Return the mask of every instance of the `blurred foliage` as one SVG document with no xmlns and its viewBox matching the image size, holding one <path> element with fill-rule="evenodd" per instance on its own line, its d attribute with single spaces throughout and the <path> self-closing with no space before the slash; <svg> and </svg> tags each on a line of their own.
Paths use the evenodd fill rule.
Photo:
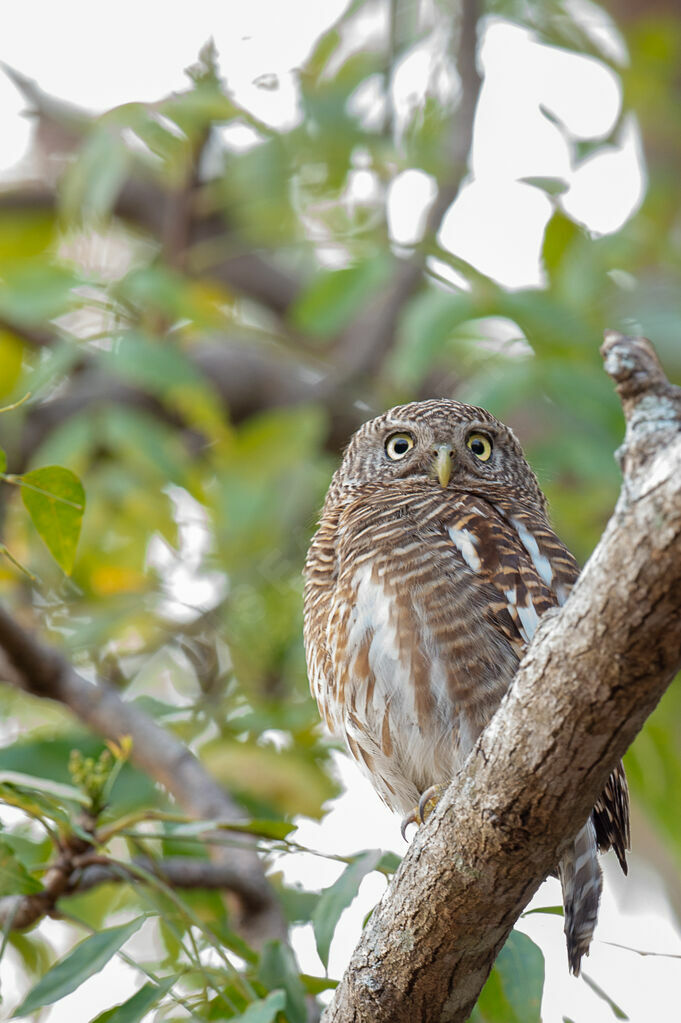
<svg viewBox="0 0 681 1023">
<path fill-rule="evenodd" d="M 393 403 L 442 393 L 488 407 L 516 429 L 549 497 L 556 529 L 582 561 L 588 556 L 616 500 L 619 476 L 613 454 L 622 437 L 621 409 L 597 353 L 604 326 L 645 333 L 654 340 L 671 379 L 681 380 L 681 182 L 679 151 L 681 19 L 672 6 L 623 5 L 621 25 L 630 60 L 619 63 L 578 7 L 561 0 L 489 0 L 484 14 L 529 29 L 535 42 L 594 59 L 614 72 L 623 92 L 622 108 L 608 133 L 580 138 L 547 109 L 546 121 L 569 147 L 573 171 L 613 150 L 626 117 L 637 115 L 647 161 L 648 186 L 641 208 L 616 232 L 599 238 L 565 212 L 566 183 L 538 175 L 529 180 L 552 207 L 541 247 L 543 286 L 508 289 L 427 236 L 410 246 L 393 244 L 386 204 L 390 186 L 403 170 L 425 171 L 442 189 L 452 185 L 451 140 L 461 128 L 460 84 L 446 38 L 458 30 L 459 4 L 439 4 L 383 4 L 399 17 L 392 30 L 365 37 L 361 20 L 371 3 L 354 3 L 319 40 L 296 76 L 301 116 L 288 128 L 274 128 L 240 105 L 220 77 L 213 48 L 206 46 L 183 91 L 153 104 L 127 103 L 96 118 L 79 114 L 17 77 L 44 127 L 38 183 L 16 182 L 0 193 L 0 437 L 8 463 L 2 464 L 0 573 L 7 600 L 25 622 L 33 618 L 85 673 L 96 673 L 185 742 L 257 820 L 251 827 L 270 858 L 298 849 L 289 835 L 296 814 L 319 818 L 338 787 L 307 685 L 301 639 L 301 566 L 339 449 L 362 418 Z M 74 947 L 58 960 L 41 929 L 8 935 L 2 949 L 24 976 L 24 1016 L 59 999 L 116 954 L 140 927 L 164 950 L 156 962 L 139 964 L 145 983 L 133 997 L 97 1016 L 97 1022 L 141 1020 L 161 1005 L 163 1019 L 305 1020 L 307 996 L 334 987 L 332 979 L 301 975 L 287 947 L 273 941 L 257 953 L 236 934 L 228 903 L 217 892 L 176 891 L 137 867 L 137 884 L 108 883 L 63 896 L 59 906 L 74 919 Z M 41 891 L 46 866 L 65 844 L 87 839 L 120 871 L 142 852 L 149 859 L 208 855 L 205 830 L 178 817 L 153 781 L 78 727 L 62 709 L 6 687 L 1 692 L 0 798 L 10 807 L 0 838 L 0 895 Z M 679 874 L 681 850 L 676 804 L 681 778 L 681 694 L 673 686 L 626 758 L 630 784 Z M 538 1020 L 543 982 L 543 956 L 524 934 L 512 933 L 473 1017 L 482 1020 Z M 312 926 L 325 968 L 336 924 L 368 870 L 395 868 L 373 850 L 346 859 L 340 877 L 323 893 L 288 887 L 273 874 L 288 920 Z M 434 44 L 439 66 L 407 112 L 392 109 L 387 87 L 400 62 Z M 395 329 L 376 359 L 357 360 L 406 260 L 421 270 L 418 286 L 400 293 Z"/>
</svg>

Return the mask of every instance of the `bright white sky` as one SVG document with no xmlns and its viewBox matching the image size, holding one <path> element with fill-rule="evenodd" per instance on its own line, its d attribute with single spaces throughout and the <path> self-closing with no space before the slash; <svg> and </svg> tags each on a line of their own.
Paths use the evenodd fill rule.
<svg viewBox="0 0 681 1023">
<path fill-rule="evenodd" d="M 600 234 L 617 229 L 636 209 L 644 188 L 635 123 L 627 120 L 617 147 L 573 170 L 566 141 L 538 110 L 540 99 L 574 132 L 590 139 L 606 136 L 620 111 L 621 95 L 617 79 L 599 63 L 536 44 L 521 28 L 497 22 L 490 25 L 481 50 L 486 79 L 479 108 L 471 179 L 444 223 L 440 241 L 511 288 L 541 283 L 538 246 L 552 207 L 544 194 L 517 179 L 531 175 L 562 177 L 571 184 L 563 203 L 569 212 Z M 131 100 L 155 100 L 186 83 L 182 69 L 194 62 L 202 45 L 212 36 L 219 52 L 221 68 L 239 99 L 271 123 L 292 124 L 297 116 L 295 76 L 290 72 L 304 59 L 318 35 L 348 4 L 343 0 L 193 0 L 190 7 L 151 0 L 120 0 L 115 4 L 93 4 L 91 0 L 25 0 L 4 17 L 0 59 L 38 82 L 43 90 L 96 111 Z M 680 956 L 681 935 L 666 905 L 661 883 L 645 864 L 634 856 L 628 881 L 624 885 L 608 861 L 600 925 L 586 972 L 618 1000 L 633 1023 L 672 1019 L 681 986 L 681 961 L 640 956 L 607 946 L 607 941 Z M 403 851 L 398 824 L 347 760 L 339 758 L 338 769 L 348 788 L 321 826 L 303 822 L 297 840 L 321 850 L 348 852 L 375 846 Z M 568 977 L 560 919 L 534 915 L 518 925 L 538 941 L 548 958 L 543 1023 L 561 1023 L 564 1014 L 581 1023 L 612 1023 L 613 1011 L 581 982 Z M 124 966 L 113 964 L 51 1012 L 52 1023 L 89 1019 L 113 999 L 122 1000 L 141 980 Z M 432 183 L 419 171 L 406 171 L 392 184 L 389 197 L 390 224 L 396 241 L 406 243 L 417 237 L 424 205 L 432 195 Z M 6 174 L 26 150 L 30 127 L 20 116 L 22 101 L 9 81 L 0 76 L 0 173 Z M 370 876 L 342 922 L 332 948 L 331 975 L 340 976 L 359 934 L 361 921 L 384 887 L 381 878 Z M 416 50 L 401 63 L 393 87 L 396 102 L 403 105 L 421 86 L 429 67 L 428 55 Z M 339 867 L 319 858 L 291 857 L 284 863 L 287 877 L 315 887 L 332 882 Z M 295 937 L 302 967 L 310 972 L 321 972 L 309 927 Z M 15 1004 L 15 979 L 6 959 L 3 965 L 3 1004 Z M 547 882 L 537 896 L 536 905 L 558 903 L 557 882 Z M 253 85 L 261 74 L 278 74 L 280 87 L 272 92 Z M 137 938 L 128 948 L 141 959 L 146 955 Z M 55 939 L 59 944 L 59 925 L 50 923 Z"/>
</svg>

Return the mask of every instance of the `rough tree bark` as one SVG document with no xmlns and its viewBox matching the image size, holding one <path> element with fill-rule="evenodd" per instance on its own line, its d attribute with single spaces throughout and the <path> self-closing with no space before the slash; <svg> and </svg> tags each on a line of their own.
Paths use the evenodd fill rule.
<svg viewBox="0 0 681 1023">
<path fill-rule="evenodd" d="M 323 1018 L 326 1023 L 456 1023 L 467 1019 L 494 962 L 517 917 L 558 860 L 562 843 L 581 827 L 614 766 L 631 743 L 681 664 L 681 389 L 669 385 L 649 342 L 608 331 L 602 350 L 607 371 L 616 383 L 627 422 L 626 438 L 618 455 L 625 479 L 611 521 L 563 609 L 544 619 L 504 702 L 428 822 L 419 831 L 390 886 L 366 928 L 333 1000 Z"/>
</svg>

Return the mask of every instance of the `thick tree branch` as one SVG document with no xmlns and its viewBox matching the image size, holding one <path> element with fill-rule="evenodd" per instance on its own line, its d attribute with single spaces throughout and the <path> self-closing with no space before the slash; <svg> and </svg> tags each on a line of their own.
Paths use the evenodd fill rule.
<svg viewBox="0 0 681 1023">
<path fill-rule="evenodd" d="M 8 681 L 35 695 L 64 703 L 86 725 L 106 738 L 118 741 L 129 735 L 132 740 L 132 760 L 151 777 L 163 785 L 186 811 L 200 820 L 234 820 L 244 816 L 231 796 L 205 770 L 197 758 L 180 742 L 154 722 L 149 716 L 121 698 L 115 690 L 104 684 L 92 684 L 82 678 L 62 656 L 25 631 L 4 608 L 0 608 L 0 647 L 8 663 L 1 670 Z M 238 902 L 243 930 L 254 941 L 285 936 L 286 929 L 276 898 L 265 878 L 262 866 L 255 849 L 241 848 L 214 849 L 215 857 L 229 868 L 233 881 L 230 887 Z"/>
<path fill-rule="evenodd" d="M 367 1020 L 377 1023 L 461 1022 L 468 1017 L 493 963 L 520 912 L 558 860 L 561 847 L 585 821 L 611 770 L 635 737 L 681 664 L 681 390 L 667 383 L 649 342 L 608 332 L 602 349 L 607 370 L 617 383 L 627 420 L 627 435 L 620 455 L 625 477 L 615 513 L 562 611 L 544 618 L 506 698 L 425 827 L 419 831 L 384 899 L 374 912 L 324 1019 L 328 1023 Z"/>
</svg>

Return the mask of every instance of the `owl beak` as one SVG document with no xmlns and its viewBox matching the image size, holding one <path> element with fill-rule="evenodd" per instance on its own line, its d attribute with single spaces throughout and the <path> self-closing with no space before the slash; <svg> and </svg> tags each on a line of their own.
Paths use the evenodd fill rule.
<svg viewBox="0 0 681 1023">
<path fill-rule="evenodd" d="M 435 450 L 435 459 L 434 464 L 436 473 L 439 481 L 442 487 L 446 487 L 450 479 L 452 471 L 452 453 L 450 445 L 439 445 Z"/>
</svg>

